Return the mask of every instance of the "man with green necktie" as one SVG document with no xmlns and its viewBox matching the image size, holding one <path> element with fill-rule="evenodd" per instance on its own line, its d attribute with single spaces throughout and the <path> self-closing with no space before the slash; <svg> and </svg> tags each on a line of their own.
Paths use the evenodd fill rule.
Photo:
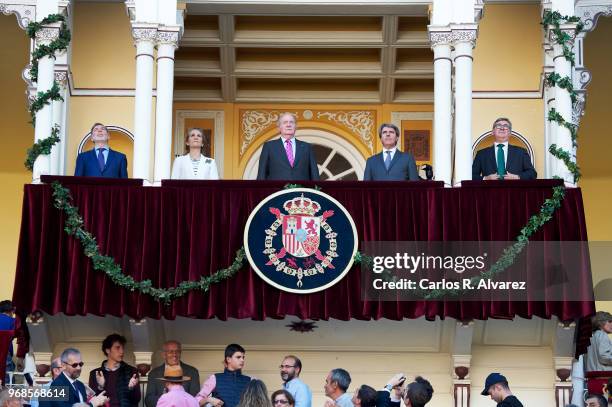
<svg viewBox="0 0 612 407">
<path fill-rule="evenodd" d="M 534 168 L 528 153 L 524 148 L 512 145 L 508 142 L 512 132 L 512 126 L 509 119 L 504 117 L 494 120 L 492 132 L 495 140 L 493 146 L 478 151 L 472 165 L 472 180 L 514 180 L 518 179 L 529 180 L 537 178 L 537 174 Z"/>
</svg>

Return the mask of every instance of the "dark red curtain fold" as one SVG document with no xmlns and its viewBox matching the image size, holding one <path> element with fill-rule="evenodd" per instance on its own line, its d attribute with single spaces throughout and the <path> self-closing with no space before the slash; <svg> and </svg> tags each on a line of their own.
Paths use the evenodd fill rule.
<svg viewBox="0 0 612 407">
<path fill-rule="evenodd" d="M 282 292 L 268 285 L 247 267 L 233 278 L 212 286 L 208 293 L 192 292 L 168 306 L 157 302 L 147 296 L 119 288 L 100 272 L 94 270 L 78 242 L 63 231 L 64 215 L 53 207 L 50 185 L 26 185 L 14 296 L 16 307 L 26 311 L 40 310 L 52 314 L 60 312 L 70 315 L 90 314 L 173 319 L 177 316 L 197 318 L 248 318 L 259 320 L 290 315 L 305 319 L 390 319 L 451 317 L 462 320 L 473 319 L 558 316 L 563 322 L 594 314 L 593 302 L 543 301 L 504 302 L 418 301 L 379 302 L 361 300 L 360 270 L 355 266 L 342 281 L 323 292 L 301 295 Z M 123 185 L 95 185 L 75 181 L 68 187 L 89 231 L 95 236 L 102 252 L 114 257 L 125 272 L 137 280 L 150 279 L 154 286 L 169 287 L 188 279 L 197 280 L 231 264 L 237 250 L 242 246 L 243 229 L 250 212 L 264 197 L 281 189 L 284 183 L 238 181 L 168 182 L 158 188 Z M 436 183 L 386 183 L 334 182 L 322 183 L 323 190 L 341 202 L 354 218 L 361 241 L 454 241 L 512 241 L 531 216 L 538 213 L 544 200 L 552 195 L 551 183 L 517 183 L 474 184 L 463 188 L 441 188 Z M 587 237 L 580 189 L 568 189 L 563 204 L 554 217 L 532 240 L 586 241 Z M 589 275 L 583 282 L 591 290 Z"/>
</svg>

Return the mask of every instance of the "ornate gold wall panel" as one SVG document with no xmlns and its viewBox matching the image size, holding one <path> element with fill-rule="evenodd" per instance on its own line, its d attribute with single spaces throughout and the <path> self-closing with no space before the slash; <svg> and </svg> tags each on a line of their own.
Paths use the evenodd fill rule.
<svg viewBox="0 0 612 407">
<path fill-rule="evenodd" d="M 376 139 L 377 110 L 345 110 L 323 109 L 239 109 L 240 132 L 239 136 L 240 142 L 240 154 L 241 160 L 251 144 L 258 138 L 267 136 L 270 132 L 276 129 L 279 116 L 286 111 L 295 115 L 298 121 L 298 128 L 335 128 L 341 132 L 349 135 L 351 141 L 364 147 L 369 153 L 373 153 Z"/>
</svg>

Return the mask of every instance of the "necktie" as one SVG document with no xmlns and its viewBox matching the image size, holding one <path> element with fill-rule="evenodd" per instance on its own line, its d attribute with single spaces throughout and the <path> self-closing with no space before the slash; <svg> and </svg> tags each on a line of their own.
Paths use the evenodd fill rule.
<svg viewBox="0 0 612 407">
<path fill-rule="evenodd" d="M 391 151 L 386 151 L 386 156 L 384 162 L 385 166 L 387 170 L 390 168 L 391 160 Z"/>
<path fill-rule="evenodd" d="M 105 162 L 103 153 L 105 150 L 105 148 L 99 148 L 98 151 L 98 162 L 100 169 L 101 172 L 103 172 L 105 166 Z"/>
<path fill-rule="evenodd" d="M 285 141 L 285 148 L 288 160 L 291 166 L 292 168 L 294 164 L 294 158 L 292 146 L 291 139 L 289 139 Z"/>
<path fill-rule="evenodd" d="M 504 144 L 498 144 L 497 147 L 498 148 L 497 155 L 497 172 L 498 176 L 503 177 L 505 174 L 505 165 L 504 152 L 503 147 L 504 149 Z"/>
</svg>

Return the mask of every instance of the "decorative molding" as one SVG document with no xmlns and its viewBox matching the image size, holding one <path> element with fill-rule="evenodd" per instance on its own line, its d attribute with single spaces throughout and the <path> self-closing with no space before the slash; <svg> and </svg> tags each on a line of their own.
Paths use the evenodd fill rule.
<svg viewBox="0 0 612 407">
<path fill-rule="evenodd" d="M 55 80 L 61 87 L 65 87 L 67 85 L 68 79 L 68 72 L 64 70 L 60 71 L 56 70 L 54 74 L 55 74 Z"/>
<path fill-rule="evenodd" d="M 179 27 L 173 28 L 167 27 L 167 29 L 162 30 L 158 30 L 156 38 L 158 44 L 165 44 L 178 45 L 179 37 Z"/>
<path fill-rule="evenodd" d="M 150 41 L 154 42 L 157 38 L 157 28 L 137 28 L 135 26 L 132 30 L 132 36 L 135 41 Z"/>
<path fill-rule="evenodd" d="M 477 38 L 477 34 L 478 30 L 476 29 L 452 29 L 452 39 L 454 43 L 463 42 L 469 42 L 474 46 Z"/>
<path fill-rule="evenodd" d="M 35 20 L 36 5 L 14 4 L 0 4 L 0 13 L 7 15 L 14 14 L 21 29 L 26 29 L 29 23 Z"/>
<path fill-rule="evenodd" d="M 586 102 L 586 91 L 577 92 L 577 96 L 575 100 L 572 104 L 572 123 L 579 126 L 581 118 L 584 116 L 584 110 Z"/>
<path fill-rule="evenodd" d="M 280 115 L 284 112 L 278 111 L 271 111 L 247 110 L 242 112 L 242 117 L 240 118 L 241 126 L 241 134 L 243 138 L 240 151 L 240 156 L 242 157 L 249 146 L 258 136 L 261 133 L 268 128 L 272 124 L 278 121 Z"/>
<path fill-rule="evenodd" d="M 60 29 L 59 26 L 55 27 L 56 26 L 45 26 L 45 27 L 37 31 L 35 35 L 35 39 L 37 43 L 42 42 L 51 42 L 59 38 L 59 33 Z"/>
<path fill-rule="evenodd" d="M 136 7 L 135 0 L 125 0 L 126 11 L 131 22 L 134 22 L 136 17 Z"/>
<path fill-rule="evenodd" d="M 429 40 L 432 48 L 439 45 L 448 45 L 453 43 L 454 37 L 452 31 L 429 31 Z"/>
<path fill-rule="evenodd" d="M 612 5 L 584 5 L 582 6 L 577 6 L 575 9 L 575 15 L 581 19 L 584 24 L 583 31 L 589 32 L 593 31 L 596 27 L 599 17 L 603 15 L 608 17 L 612 15 Z"/>
<path fill-rule="evenodd" d="M 373 149 L 373 135 L 375 131 L 374 127 L 375 123 L 375 113 L 372 111 L 350 111 L 346 112 L 342 111 L 336 112 L 317 112 L 317 118 L 326 118 L 331 121 L 333 121 L 346 127 L 352 132 L 360 137 L 362 142 L 369 148 L 372 153 Z"/>
<path fill-rule="evenodd" d="M 571 49 L 573 47 L 576 36 L 576 29 L 577 23 L 566 23 L 558 25 L 561 32 L 570 37 L 566 41 L 567 46 Z M 549 26 L 548 29 L 547 37 L 551 44 L 557 45 L 559 42 L 556 34 L 552 26 Z"/>
</svg>

